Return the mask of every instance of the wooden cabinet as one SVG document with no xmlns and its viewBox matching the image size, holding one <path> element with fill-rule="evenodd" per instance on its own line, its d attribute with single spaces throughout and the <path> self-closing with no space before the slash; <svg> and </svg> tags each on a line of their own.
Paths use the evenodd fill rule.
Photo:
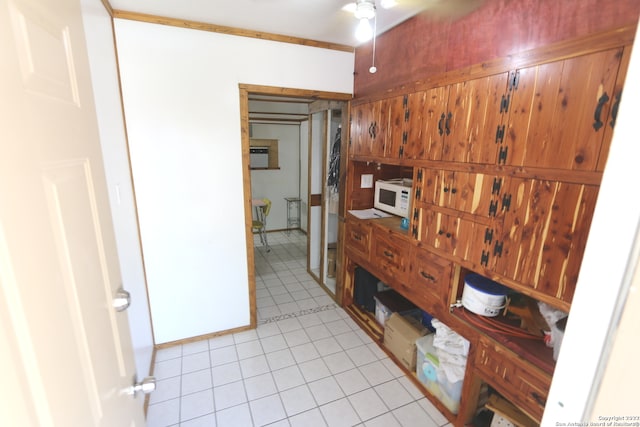
<svg viewBox="0 0 640 427">
<path fill-rule="evenodd" d="M 409 257 L 409 254 L 407 250 L 409 243 L 407 236 L 396 233 L 391 230 L 380 227 L 374 227 L 373 238 L 373 248 L 371 258 L 371 262 L 376 268 L 378 277 L 385 282 L 393 286 L 403 283 L 405 280 Z"/>
<path fill-rule="evenodd" d="M 347 256 L 359 262 L 368 262 L 370 253 L 371 243 L 371 226 L 366 222 L 348 218 L 345 225 L 345 249 Z"/>
<path fill-rule="evenodd" d="M 457 261 L 466 261 L 489 269 L 490 250 L 494 239 L 500 232 L 503 211 L 498 207 L 502 182 L 502 178 L 486 174 L 426 168 L 418 168 L 415 173 L 415 200 L 413 213 L 412 236 L 423 244 L 430 246 Z"/>
<path fill-rule="evenodd" d="M 352 106 L 351 111 L 351 137 L 350 152 L 351 156 L 379 157 L 383 158 L 387 149 L 388 115 L 387 101 L 375 101 L 371 102 Z"/>
<path fill-rule="evenodd" d="M 551 381 L 550 376 L 521 358 L 516 354 L 487 338 L 480 337 L 476 351 L 475 366 L 483 379 L 519 408 L 524 411 L 533 419 L 540 422 L 544 409 Z"/>
<path fill-rule="evenodd" d="M 405 235 L 379 221 L 373 226 L 347 222 L 345 242 L 347 256 L 355 263 L 360 263 L 422 309 L 452 323 L 450 327 L 471 340 L 470 363 L 465 388 L 472 401 L 479 395 L 480 382 L 485 381 L 534 420 L 541 421 L 551 380 L 554 360 L 534 357 L 514 338 L 482 327 L 448 309 L 450 302 L 460 298 L 464 284 L 463 272 L 478 273 L 502 283 L 516 291 L 565 310 L 570 310 L 615 122 L 631 47 L 616 40 L 594 47 L 592 39 L 586 39 L 569 49 L 565 43 L 559 44 L 552 55 L 547 48 L 534 53 L 535 57 L 509 58 L 433 77 L 434 88 L 416 81 L 416 91 L 355 106 L 352 110 L 352 155 L 364 162 L 372 161 L 396 167 L 412 167 L 414 187 L 409 232 Z M 444 412 L 454 425 L 466 425 L 477 408 L 463 397 L 459 415 Z M 526 64 L 519 68 L 507 70 L 514 63 Z M 349 178 L 358 182 L 359 176 L 351 174 Z"/>
<path fill-rule="evenodd" d="M 512 71 L 509 94 L 510 99 L 508 128 L 500 147 L 502 154 L 499 158 L 499 164 L 533 167 L 587 171 L 601 170 L 603 165 L 599 158 L 607 155 L 601 151 L 604 145 L 608 150 L 609 142 L 604 140 L 612 135 L 606 130 L 615 126 L 615 115 L 622 87 L 615 85 L 624 51 L 618 48 Z"/>
<path fill-rule="evenodd" d="M 503 98 L 507 90 L 508 74 L 503 73 L 497 75 L 464 81 L 450 86 L 446 113 L 441 114 L 440 119 L 444 121 L 444 138 L 442 160 L 457 162 L 495 164 L 497 157 L 496 131 L 500 129 L 504 120 Z"/>
<path fill-rule="evenodd" d="M 497 208 L 494 212 L 492 207 L 496 203 L 495 196 L 500 193 L 501 182 L 500 178 L 493 175 L 439 169 L 419 168 L 415 172 L 416 192 L 415 198 L 419 201 L 441 207 L 480 216 L 494 216 L 498 214 Z"/>
<path fill-rule="evenodd" d="M 423 154 L 425 146 L 423 142 L 424 127 L 424 123 L 429 121 L 432 115 L 432 111 L 427 106 L 428 99 L 425 90 L 392 98 L 389 102 L 390 134 L 389 132 L 390 145 L 390 149 L 386 156 L 391 158 L 408 159 L 413 159 L 420 158 Z"/>
<path fill-rule="evenodd" d="M 505 186 L 500 208 L 504 213 L 502 232 L 496 235 L 494 245 L 492 270 L 499 275 L 513 280 L 531 289 L 537 294 L 547 296 L 554 300 L 562 301 L 568 305 L 572 300 L 596 201 L 598 190 L 598 186 L 542 180 L 510 178 Z M 500 248 L 497 255 L 495 248 Z"/>
<path fill-rule="evenodd" d="M 409 267 L 407 279 L 398 286 L 397 291 L 410 300 L 419 307 L 429 313 L 437 317 L 442 318 L 444 313 L 448 312 L 448 291 L 451 281 L 452 263 L 428 251 L 416 244 L 410 246 Z"/>
</svg>

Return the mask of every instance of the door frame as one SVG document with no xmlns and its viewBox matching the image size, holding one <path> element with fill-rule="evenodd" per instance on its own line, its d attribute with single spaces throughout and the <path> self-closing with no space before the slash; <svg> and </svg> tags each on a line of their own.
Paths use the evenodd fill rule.
<svg viewBox="0 0 640 427">
<path fill-rule="evenodd" d="M 322 139 L 325 143 L 323 144 L 321 158 L 322 175 L 321 179 L 322 183 L 320 198 L 314 206 L 311 193 L 309 194 L 308 209 L 315 206 L 321 206 L 320 243 L 321 249 L 319 275 L 317 276 L 312 272 L 309 263 L 309 256 L 311 248 L 311 242 L 308 235 L 307 248 L 307 269 L 309 273 L 327 292 L 332 293 L 325 284 L 327 242 L 326 238 L 327 232 L 327 190 L 326 186 L 327 178 L 327 159 L 332 146 L 332 140 L 333 134 L 329 131 L 330 125 L 329 111 L 340 110 L 341 129 L 340 182 L 345 184 L 346 180 L 345 170 L 348 153 L 349 103 L 335 100 L 318 100 L 309 105 L 309 159 L 308 170 L 312 171 L 312 150 L 313 124 L 312 115 L 318 113 L 322 113 Z M 342 283 L 339 266 L 341 248 L 337 248 L 335 281 L 336 279 L 336 288 L 333 297 L 341 306 L 342 298 Z M 339 190 L 338 223 L 338 247 L 340 245 L 344 220 L 344 200 L 345 190 L 342 186 Z M 308 177 L 308 188 L 311 188 L 311 173 Z M 310 211 L 307 217 L 311 217 Z"/>
<path fill-rule="evenodd" d="M 353 97 L 351 93 L 330 92 L 314 90 L 288 88 L 247 84 L 240 83 L 239 87 L 241 126 L 241 138 L 243 181 L 243 190 L 247 260 L 249 289 L 250 311 L 250 324 L 253 329 L 257 326 L 257 315 L 256 298 L 255 257 L 252 230 L 251 179 L 249 156 L 250 137 L 249 114 L 249 94 L 268 95 L 298 98 L 313 98 L 317 100 L 344 101 L 348 104 Z M 347 155 L 344 142 L 349 138 L 343 138 L 343 155 Z M 338 282 L 336 288 L 336 296 L 343 294 L 338 291 Z M 339 230 L 340 236 L 342 233 L 343 218 Z M 338 278 L 339 271 L 335 274 Z M 341 218 L 343 213 L 341 209 Z"/>
</svg>

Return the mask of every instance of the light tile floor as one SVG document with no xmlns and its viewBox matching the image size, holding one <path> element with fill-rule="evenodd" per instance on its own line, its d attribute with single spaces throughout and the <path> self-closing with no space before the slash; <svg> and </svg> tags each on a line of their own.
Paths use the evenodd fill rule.
<svg viewBox="0 0 640 427">
<path fill-rule="evenodd" d="M 269 233 L 270 253 L 258 244 L 255 251 L 257 301 L 259 324 L 257 329 L 159 350 L 156 355 L 155 373 L 158 388 L 151 394 L 147 420 L 147 426 L 214 427 L 286 426 L 295 427 L 338 426 L 394 427 L 431 427 L 447 425 L 447 420 L 418 390 L 404 374 L 306 272 L 305 261 L 306 236 L 298 232 Z"/>
</svg>

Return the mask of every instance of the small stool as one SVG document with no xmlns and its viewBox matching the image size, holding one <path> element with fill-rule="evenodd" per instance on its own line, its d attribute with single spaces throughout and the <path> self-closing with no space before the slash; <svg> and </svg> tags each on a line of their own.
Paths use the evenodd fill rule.
<svg viewBox="0 0 640 427">
<path fill-rule="evenodd" d="M 300 205 L 301 199 L 296 197 L 284 197 L 287 204 L 286 212 L 287 210 L 287 227 L 286 231 L 289 235 L 291 231 L 295 226 L 300 227 Z"/>
</svg>

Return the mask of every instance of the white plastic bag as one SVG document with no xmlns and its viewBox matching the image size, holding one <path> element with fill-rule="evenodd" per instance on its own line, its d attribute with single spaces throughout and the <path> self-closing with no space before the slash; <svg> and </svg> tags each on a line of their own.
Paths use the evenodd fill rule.
<svg viewBox="0 0 640 427">
<path fill-rule="evenodd" d="M 564 331 L 558 328 L 557 323 L 562 319 L 568 316 L 566 312 L 556 309 L 543 302 L 538 302 L 540 312 L 550 329 L 545 340 L 546 345 L 553 348 L 553 356 L 554 360 L 557 360 L 564 334 Z"/>
<path fill-rule="evenodd" d="M 469 341 L 455 332 L 438 320 L 434 318 L 431 323 L 436 330 L 433 343 L 439 360 L 439 366 L 445 374 L 449 383 L 455 383 L 464 379 L 466 367 L 467 357 L 469 350 Z"/>
</svg>

